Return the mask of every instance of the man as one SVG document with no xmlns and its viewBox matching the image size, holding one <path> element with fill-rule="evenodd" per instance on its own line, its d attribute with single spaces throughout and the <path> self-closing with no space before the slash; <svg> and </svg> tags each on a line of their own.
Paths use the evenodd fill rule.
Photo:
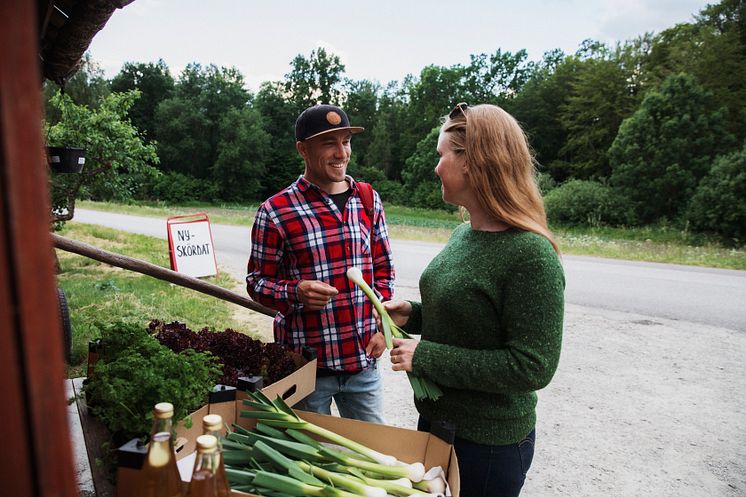
<svg viewBox="0 0 746 497">
<path fill-rule="evenodd" d="M 371 287 L 385 300 L 392 298 L 394 271 L 381 197 L 366 184 L 355 182 L 346 172 L 351 152 L 351 136 L 364 128 L 351 126 L 345 112 L 337 106 L 317 105 L 302 111 L 295 124 L 296 148 L 305 163 L 304 174 L 292 184 L 264 202 L 257 211 L 252 231 L 252 249 L 248 264 L 247 289 L 253 299 L 278 311 L 274 321 L 275 340 L 299 352 L 306 345 L 316 350 L 318 362 L 316 390 L 296 406 L 300 409 L 329 414 L 333 397 L 342 416 L 371 422 L 384 423 L 381 382 L 376 360 L 385 350 L 384 337 L 377 331 L 372 305 L 362 292 L 346 278 L 347 268 L 358 267 Z"/>
</svg>

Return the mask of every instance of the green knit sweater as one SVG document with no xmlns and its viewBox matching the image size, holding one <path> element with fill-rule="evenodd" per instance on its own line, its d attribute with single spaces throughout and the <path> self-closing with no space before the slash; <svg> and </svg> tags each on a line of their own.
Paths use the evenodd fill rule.
<svg viewBox="0 0 746 497">
<path fill-rule="evenodd" d="M 561 347 L 564 305 L 564 273 L 558 257 L 547 240 L 536 234 L 515 229 L 499 232 L 475 231 L 466 223 L 455 230 L 443 251 L 437 255 L 423 273 L 420 280 L 421 303 L 413 302 L 413 312 L 404 330 L 422 336 L 413 358 L 413 374 L 430 378 L 441 386 L 444 395 L 436 401 L 416 401 L 418 412 L 431 422 L 445 420 L 455 424 L 457 436 L 482 444 L 501 445 L 517 443 L 535 427 L 536 391 L 548 385 L 557 367 Z"/>
</svg>

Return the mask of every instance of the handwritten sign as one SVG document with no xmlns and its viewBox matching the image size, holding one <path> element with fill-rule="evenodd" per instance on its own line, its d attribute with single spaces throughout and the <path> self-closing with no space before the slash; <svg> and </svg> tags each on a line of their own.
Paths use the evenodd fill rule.
<svg viewBox="0 0 746 497">
<path fill-rule="evenodd" d="M 196 277 L 217 275 L 217 267 L 209 221 L 207 214 L 203 213 L 197 213 L 188 215 L 168 217 L 167 221 L 168 237 L 171 266 L 172 270 Z"/>
</svg>

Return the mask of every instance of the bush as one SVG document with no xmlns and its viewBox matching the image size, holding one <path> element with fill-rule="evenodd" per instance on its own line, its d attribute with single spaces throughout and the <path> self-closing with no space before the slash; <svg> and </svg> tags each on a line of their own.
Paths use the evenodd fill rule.
<svg viewBox="0 0 746 497">
<path fill-rule="evenodd" d="M 719 157 L 708 174 L 700 183 L 692 199 L 686 214 L 686 218 L 692 228 L 699 231 L 717 233 L 727 244 L 742 245 L 746 242 L 746 177 L 746 145 L 741 151 L 728 155 Z"/>
<path fill-rule="evenodd" d="M 159 200 L 170 203 L 183 203 L 190 200 L 209 201 L 214 201 L 219 198 L 218 187 L 212 182 L 208 180 L 199 179 L 180 173 L 171 171 L 164 173 L 155 180 L 141 190 L 141 194 L 145 199 L 152 200 Z"/>
<path fill-rule="evenodd" d="M 537 183 L 542 194 L 542 195 L 546 195 L 552 190 L 557 187 L 557 184 L 553 177 L 547 173 L 539 172 L 541 173 L 537 173 Z"/>
<path fill-rule="evenodd" d="M 589 225 L 593 226 L 606 225 L 628 225 L 633 223 L 632 207 L 630 203 L 609 186 L 594 181 L 580 180 L 570 180 L 549 192 L 545 197 L 545 206 L 548 218 L 551 223 L 556 223 L 574 225 Z"/>
</svg>

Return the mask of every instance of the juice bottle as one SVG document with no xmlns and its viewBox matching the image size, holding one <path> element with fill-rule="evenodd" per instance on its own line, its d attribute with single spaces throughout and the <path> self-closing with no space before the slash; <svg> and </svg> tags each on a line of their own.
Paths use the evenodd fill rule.
<svg viewBox="0 0 746 497">
<path fill-rule="evenodd" d="M 179 472 L 177 467 L 172 435 L 173 421 L 173 404 L 166 402 L 155 404 L 153 426 L 151 432 L 147 456 L 142 469 L 140 490 L 137 497 L 182 497 L 182 487 Z"/>
<path fill-rule="evenodd" d="M 203 433 L 207 435 L 212 435 L 217 439 L 218 465 L 216 472 L 216 497 L 230 497 L 230 486 L 228 482 L 224 467 L 224 463 L 222 455 L 222 447 L 221 443 L 223 430 L 223 421 L 221 416 L 217 414 L 210 414 L 203 417 Z"/>
<path fill-rule="evenodd" d="M 187 492 L 186 497 L 217 497 L 217 491 L 216 484 L 217 478 L 217 470 L 220 460 L 220 455 L 218 451 L 218 445 L 216 437 L 209 435 L 201 435 L 196 439 L 197 449 L 197 454 L 191 480 Z"/>
</svg>

